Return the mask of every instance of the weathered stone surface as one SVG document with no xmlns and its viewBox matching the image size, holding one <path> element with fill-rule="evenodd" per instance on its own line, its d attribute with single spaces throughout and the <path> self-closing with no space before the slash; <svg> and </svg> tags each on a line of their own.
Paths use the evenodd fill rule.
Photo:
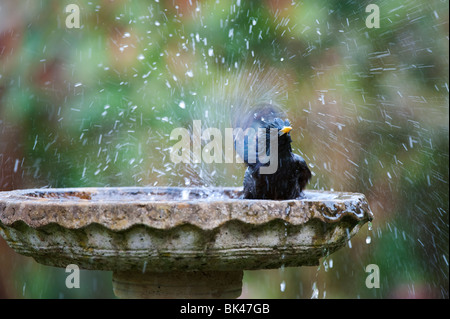
<svg viewBox="0 0 450 319">
<path fill-rule="evenodd" d="M 115 295 L 123 299 L 133 299 L 154 298 L 163 299 L 168 298 L 187 299 L 222 298 L 236 298 L 240 296 L 242 291 L 242 285 L 243 271 L 199 271 L 183 272 L 148 272 L 144 273 L 140 272 L 114 272 L 113 277 L 113 287 Z"/>
<path fill-rule="evenodd" d="M 0 192 L 0 234 L 14 250 L 22 254 L 33 257 L 42 264 L 63 267 L 73 262 L 82 268 L 121 271 L 163 272 L 174 271 L 231 271 L 317 264 L 320 257 L 331 253 L 345 245 L 346 241 L 373 217 L 364 195 L 353 193 L 306 191 L 304 199 L 279 201 L 239 199 L 242 190 L 235 188 L 216 188 L 207 190 L 196 188 L 136 188 L 91 188 L 18 190 L 9 192 Z"/>
</svg>

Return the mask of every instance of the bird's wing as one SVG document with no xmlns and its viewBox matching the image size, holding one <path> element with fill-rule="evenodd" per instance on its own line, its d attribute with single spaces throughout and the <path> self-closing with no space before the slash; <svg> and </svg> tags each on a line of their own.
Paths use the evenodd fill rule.
<svg viewBox="0 0 450 319">
<path fill-rule="evenodd" d="M 303 190 L 310 179 L 311 179 L 312 175 L 310 170 L 305 160 L 300 156 L 296 154 L 294 154 L 294 159 L 301 174 L 299 176 L 299 180 L 298 180 L 301 192 Z"/>
<path fill-rule="evenodd" d="M 251 167 L 247 167 L 244 177 L 243 184 L 244 198 L 247 199 L 253 199 L 256 191 L 256 186 L 255 181 L 253 175 L 253 171 Z"/>
</svg>

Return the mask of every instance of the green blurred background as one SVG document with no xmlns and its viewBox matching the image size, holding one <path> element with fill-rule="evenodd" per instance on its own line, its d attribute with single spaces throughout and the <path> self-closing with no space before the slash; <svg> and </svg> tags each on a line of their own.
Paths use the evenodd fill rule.
<svg viewBox="0 0 450 319">
<path fill-rule="evenodd" d="M 169 185 L 242 186 L 243 165 L 192 166 L 174 165 L 169 158 L 169 133 L 176 127 L 188 127 L 193 119 L 220 118 L 220 99 L 226 100 L 226 94 L 211 95 L 216 84 L 236 81 L 236 74 L 242 74 L 258 65 L 261 78 L 267 73 L 275 87 L 282 81 L 283 92 L 279 94 L 293 127 L 294 151 L 301 154 L 311 166 L 313 177 L 308 188 L 365 193 L 375 216 L 372 231 L 366 225 L 346 247 L 324 259 L 320 266 L 244 272 L 243 298 L 449 298 L 449 152 L 448 1 L 402 0 L 366 1 L 298 1 L 294 0 L 238 1 L 211 0 L 129 1 L 94 0 L 90 1 L 0 0 L 0 190 L 40 187 L 126 186 Z M 110 272 L 81 271 L 81 289 L 66 289 L 64 270 L 40 265 L 30 258 L 17 255 L 0 237 L 0 298 L 113 298 Z M 81 29 L 67 29 L 65 5 L 76 3 L 81 11 Z M 365 267 L 369 264 L 380 265 L 380 289 L 367 289 Z M 372 2 L 380 7 L 380 28 L 367 28 L 365 7 Z"/>
</svg>

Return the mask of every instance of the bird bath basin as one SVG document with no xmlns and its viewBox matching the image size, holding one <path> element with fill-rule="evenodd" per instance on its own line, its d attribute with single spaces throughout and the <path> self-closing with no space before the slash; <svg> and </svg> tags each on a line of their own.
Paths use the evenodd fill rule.
<svg viewBox="0 0 450 319">
<path fill-rule="evenodd" d="M 221 188 L 125 187 L 114 188 L 32 189 L 0 192 L 0 234 L 16 252 L 33 258 L 41 264 L 65 268 L 70 264 L 75 264 L 82 269 L 113 271 L 113 286 L 116 296 L 126 298 L 233 298 L 241 295 L 243 270 L 265 269 L 294 266 L 318 265 L 320 258 L 339 250 L 367 222 L 373 217 L 364 194 L 318 191 L 304 191 L 304 199 L 279 201 L 265 200 L 241 200 L 242 188 Z"/>
</svg>

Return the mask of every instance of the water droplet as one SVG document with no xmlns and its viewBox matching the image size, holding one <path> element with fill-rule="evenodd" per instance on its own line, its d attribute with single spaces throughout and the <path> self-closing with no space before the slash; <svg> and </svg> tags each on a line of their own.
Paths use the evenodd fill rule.
<svg viewBox="0 0 450 319">
<path fill-rule="evenodd" d="M 128 38 L 132 35 L 128 32 L 125 32 L 123 36 L 124 38 Z"/>
<path fill-rule="evenodd" d="M 350 238 L 351 238 L 350 233 L 348 228 L 346 228 L 346 230 L 348 241 L 347 241 L 349 249 L 350 248 L 352 248 L 352 244 Z"/>
<path fill-rule="evenodd" d="M 281 292 L 284 292 L 285 290 L 286 284 L 284 280 L 280 283 L 280 288 Z"/>
<path fill-rule="evenodd" d="M 313 291 L 311 298 L 312 299 L 318 299 L 319 294 L 319 290 L 317 288 L 317 283 L 315 282 L 314 281 L 312 289 Z"/>
<path fill-rule="evenodd" d="M 329 268 L 329 265 L 327 261 L 325 260 L 324 259 L 323 264 L 325 272 L 327 272 Z"/>
<path fill-rule="evenodd" d="M 147 262 L 146 260 L 143 265 L 142 273 L 144 274 L 146 270 Z"/>
<path fill-rule="evenodd" d="M 178 104 L 180 108 L 185 109 L 186 106 L 184 101 L 180 101 L 180 103 Z"/>
<path fill-rule="evenodd" d="M 188 190 L 183 190 L 182 193 L 182 200 L 188 200 L 189 198 L 190 191 Z"/>
<path fill-rule="evenodd" d="M 371 236 L 370 235 L 366 237 L 366 244 L 370 244 L 371 242 Z"/>
<path fill-rule="evenodd" d="M 19 159 L 16 159 L 14 167 L 14 173 L 16 173 L 18 171 Z"/>
<path fill-rule="evenodd" d="M 136 58 L 140 61 L 141 61 L 145 59 L 145 56 L 142 54 L 138 54 L 140 55 Z"/>
</svg>

